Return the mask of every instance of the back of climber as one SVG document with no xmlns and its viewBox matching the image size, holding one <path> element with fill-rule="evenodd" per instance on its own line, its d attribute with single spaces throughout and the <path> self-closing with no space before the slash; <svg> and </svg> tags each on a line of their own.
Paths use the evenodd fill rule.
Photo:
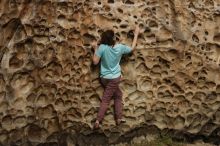
<svg viewBox="0 0 220 146">
<path fill-rule="evenodd" d="M 100 107 L 98 113 L 94 128 L 98 128 L 104 117 L 104 116 L 112 97 L 114 97 L 115 119 L 117 125 L 119 125 L 122 121 L 122 92 L 119 87 L 119 85 L 121 78 L 121 72 L 120 61 L 123 54 L 127 54 L 133 51 L 134 50 L 136 45 L 139 32 L 139 28 L 140 27 L 136 26 L 132 47 L 129 47 L 125 45 L 121 44 L 115 44 L 115 38 L 114 33 L 112 30 L 108 30 L 102 33 L 100 42 L 98 43 L 100 44 L 98 48 L 97 47 L 94 43 L 92 44 L 95 51 L 93 58 L 93 62 L 95 65 L 99 63 L 100 59 L 101 61 L 100 78 L 102 84 L 104 88 L 104 92 L 102 98 Z"/>
</svg>

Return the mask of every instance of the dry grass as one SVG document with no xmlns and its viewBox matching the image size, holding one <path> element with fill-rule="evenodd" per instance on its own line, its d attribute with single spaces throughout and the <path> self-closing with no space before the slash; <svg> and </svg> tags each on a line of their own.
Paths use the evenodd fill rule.
<svg viewBox="0 0 220 146">
<path fill-rule="evenodd" d="M 147 141 L 142 141 L 141 143 L 129 145 L 132 146 L 215 146 L 215 145 L 207 143 L 205 143 L 201 141 L 195 142 L 197 143 L 190 144 L 178 142 L 171 140 L 173 139 L 167 136 L 164 137 L 155 139 L 155 140 L 150 141 L 150 142 L 146 140 Z"/>
<path fill-rule="evenodd" d="M 133 146 L 186 146 L 182 143 L 179 143 L 174 141 L 169 137 L 161 137 L 163 138 L 159 138 L 149 142 L 147 141 L 141 141 L 143 142 L 136 144 L 131 145 Z"/>
</svg>

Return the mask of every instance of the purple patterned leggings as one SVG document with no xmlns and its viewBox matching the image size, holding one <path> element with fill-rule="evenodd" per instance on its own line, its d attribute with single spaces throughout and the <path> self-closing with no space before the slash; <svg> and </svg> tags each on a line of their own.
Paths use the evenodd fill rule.
<svg viewBox="0 0 220 146">
<path fill-rule="evenodd" d="M 114 98 L 114 105 L 115 115 L 115 119 L 121 119 L 122 117 L 122 92 L 119 87 L 119 85 L 121 77 L 117 77 L 119 78 L 111 79 L 107 79 L 101 78 L 101 82 L 104 88 L 104 91 L 100 107 L 98 112 L 97 119 L 100 123 L 103 120 L 105 113 L 107 110 L 110 102 L 113 96 Z"/>
</svg>

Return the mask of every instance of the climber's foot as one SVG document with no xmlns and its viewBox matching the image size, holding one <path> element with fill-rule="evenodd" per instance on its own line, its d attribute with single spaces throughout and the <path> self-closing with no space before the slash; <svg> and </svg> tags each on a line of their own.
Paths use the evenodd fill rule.
<svg viewBox="0 0 220 146">
<path fill-rule="evenodd" d="M 93 129 L 95 130 L 100 128 L 100 123 L 97 119 L 94 124 L 94 125 Z"/>
<path fill-rule="evenodd" d="M 117 119 L 116 121 L 116 125 L 119 125 L 123 123 L 126 123 L 125 119 Z"/>
</svg>

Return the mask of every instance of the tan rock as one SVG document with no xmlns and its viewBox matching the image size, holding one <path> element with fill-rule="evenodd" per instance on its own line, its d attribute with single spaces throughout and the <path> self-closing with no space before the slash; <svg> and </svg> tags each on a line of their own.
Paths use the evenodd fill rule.
<svg viewBox="0 0 220 146">
<path fill-rule="evenodd" d="M 173 131 L 171 135 L 183 139 L 181 134 L 185 134 L 185 138 L 189 138 L 193 135 L 201 135 L 210 140 L 220 136 L 220 48 L 220 17 L 219 0 L 190 0 L 186 1 L 174 0 L 117 0 L 98 0 L 37 0 L 33 1 L 27 0 L 16 1 L 0 0 L 0 108 L 0 145 L 38 145 L 42 144 L 69 145 L 108 145 L 112 144 L 125 145 L 130 142 L 137 143 L 145 139 L 152 139 L 159 133 L 168 130 Z M 139 36 L 137 48 L 133 54 L 122 59 L 122 71 L 123 77 L 120 86 L 123 92 L 123 101 L 124 107 L 123 112 L 126 122 L 120 126 L 115 126 L 112 101 L 103 122 L 102 128 L 95 132 L 91 130 L 98 110 L 103 91 L 98 78 L 99 68 L 92 66 L 92 55 L 91 42 L 99 40 L 101 32 L 107 29 L 113 29 L 120 43 L 131 45 L 135 23 L 139 25 L 143 31 Z M 199 142 L 194 145 L 207 145 Z M 213 141 L 219 143 L 218 139 Z"/>
</svg>

